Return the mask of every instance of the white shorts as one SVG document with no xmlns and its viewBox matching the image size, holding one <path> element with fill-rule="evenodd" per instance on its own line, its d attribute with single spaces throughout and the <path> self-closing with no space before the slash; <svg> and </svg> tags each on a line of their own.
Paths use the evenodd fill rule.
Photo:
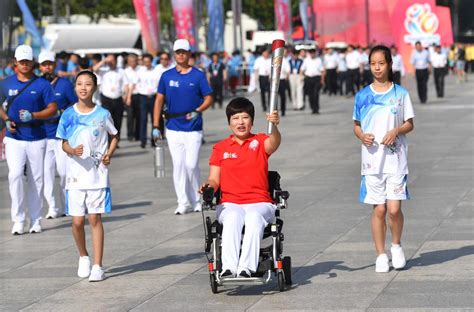
<svg viewBox="0 0 474 312">
<path fill-rule="evenodd" d="M 381 204 L 385 204 L 387 200 L 405 200 L 410 199 L 410 197 L 407 186 L 407 180 L 408 176 L 405 174 L 376 174 L 374 175 L 366 175 L 362 176 L 359 199 L 361 203 L 371 204 L 376 205 Z"/>
<path fill-rule="evenodd" d="M 112 205 L 111 200 L 110 188 L 103 188 L 101 189 L 97 189 L 77 190 L 75 189 L 66 191 L 66 214 L 73 216 L 85 216 L 87 210 L 87 214 L 97 214 L 110 213 Z"/>
</svg>

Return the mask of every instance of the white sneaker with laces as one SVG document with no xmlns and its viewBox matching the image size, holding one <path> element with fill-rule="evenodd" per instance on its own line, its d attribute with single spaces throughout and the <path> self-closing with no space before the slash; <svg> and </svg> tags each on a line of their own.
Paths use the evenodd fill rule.
<svg viewBox="0 0 474 312">
<path fill-rule="evenodd" d="M 179 204 L 174 213 L 176 215 L 183 215 L 187 213 L 190 207 L 185 205 L 183 205 Z"/>
<path fill-rule="evenodd" d="M 42 228 L 41 225 L 40 220 L 38 220 L 34 222 L 29 231 L 29 233 L 40 233 L 42 232 Z"/>
<path fill-rule="evenodd" d="M 193 210 L 195 212 L 201 212 L 202 210 L 202 206 L 200 202 L 198 202 L 194 205 Z"/>
<path fill-rule="evenodd" d="M 12 232 L 10 232 L 14 235 L 22 235 L 24 232 L 24 224 L 19 222 L 15 222 L 12 228 Z"/>
<path fill-rule="evenodd" d="M 90 260 L 89 256 L 83 256 L 79 258 L 79 262 L 77 274 L 79 277 L 84 278 L 89 277 L 89 276 L 91 272 L 90 264 Z"/>
<path fill-rule="evenodd" d="M 93 265 L 92 269 L 90 273 L 89 280 L 91 282 L 96 282 L 101 281 L 105 279 L 105 274 L 103 268 L 98 265 Z"/>
<path fill-rule="evenodd" d="M 381 254 L 376 258 L 375 271 L 377 273 L 385 273 L 389 272 L 389 260 L 386 254 Z"/>
<path fill-rule="evenodd" d="M 392 244 L 391 250 L 392 258 L 392 264 L 394 268 L 395 269 L 399 270 L 404 268 L 406 264 L 406 261 L 404 253 L 402 248 L 401 245 L 396 245 Z"/>
</svg>

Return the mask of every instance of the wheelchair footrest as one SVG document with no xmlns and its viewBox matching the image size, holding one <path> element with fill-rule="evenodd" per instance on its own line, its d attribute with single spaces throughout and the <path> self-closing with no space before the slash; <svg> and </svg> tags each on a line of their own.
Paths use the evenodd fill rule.
<svg viewBox="0 0 474 312">
<path fill-rule="evenodd" d="M 266 284 L 268 279 L 264 278 L 255 277 L 245 278 L 236 277 L 234 278 L 228 278 L 221 280 L 221 285 L 237 285 L 256 284 Z"/>
</svg>

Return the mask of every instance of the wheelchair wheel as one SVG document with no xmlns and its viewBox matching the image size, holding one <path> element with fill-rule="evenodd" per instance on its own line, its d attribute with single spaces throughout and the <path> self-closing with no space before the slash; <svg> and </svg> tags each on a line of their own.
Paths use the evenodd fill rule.
<svg viewBox="0 0 474 312">
<path fill-rule="evenodd" d="M 289 286 L 292 285 L 292 281 L 291 274 L 292 276 L 291 267 L 291 257 L 284 257 L 282 261 L 283 261 L 283 269 L 285 277 L 285 284 Z"/>
<path fill-rule="evenodd" d="M 216 294 L 218 291 L 218 286 L 217 281 L 215 277 L 215 272 L 214 274 L 210 274 L 210 282 L 212 293 Z"/>
<path fill-rule="evenodd" d="M 278 283 L 279 291 L 281 292 L 285 290 L 285 278 L 283 272 L 278 272 L 277 275 L 278 279 Z"/>
</svg>

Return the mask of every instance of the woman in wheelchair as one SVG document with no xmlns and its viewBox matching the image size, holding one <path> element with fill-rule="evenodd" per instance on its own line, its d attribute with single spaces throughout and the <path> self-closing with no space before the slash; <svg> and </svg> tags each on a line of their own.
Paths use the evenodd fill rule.
<svg viewBox="0 0 474 312">
<path fill-rule="evenodd" d="M 236 277 L 250 277 L 252 273 L 257 271 L 259 256 L 260 245 L 265 227 L 274 220 L 276 208 L 273 204 L 269 193 L 268 178 L 268 159 L 279 147 L 281 140 L 281 136 L 277 126 L 280 120 L 277 110 L 267 115 L 267 120 L 273 124 L 273 130 L 270 136 L 262 133 L 255 134 L 251 132 L 255 113 L 254 105 L 246 98 L 240 97 L 232 100 L 226 107 L 226 114 L 232 135 L 216 144 L 213 149 L 209 162 L 210 166 L 209 180 L 201 186 L 201 192 L 207 187 L 211 187 L 215 190 L 221 189 L 221 199 L 217 209 L 217 221 L 223 225 L 222 238 L 222 263 L 221 278 Z M 245 224 L 245 233 L 242 242 L 242 230 Z"/>
</svg>

